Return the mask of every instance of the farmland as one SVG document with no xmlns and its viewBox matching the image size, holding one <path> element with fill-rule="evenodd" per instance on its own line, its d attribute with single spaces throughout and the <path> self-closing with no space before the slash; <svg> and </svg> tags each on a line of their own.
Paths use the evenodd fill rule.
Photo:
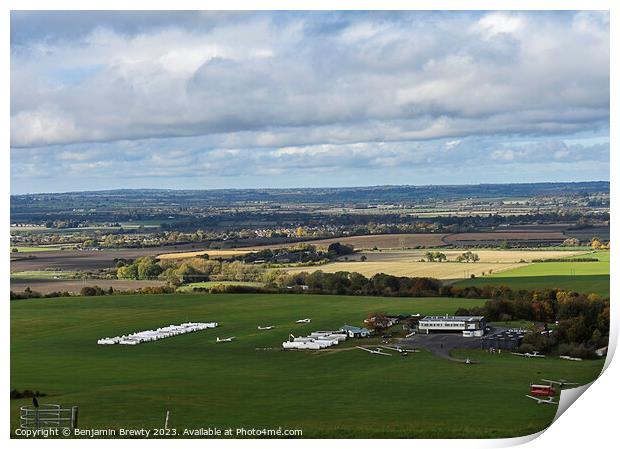
<svg viewBox="0 0 620 449">
<path fill-rule="evenodd" d="M 19 292 L 23 291 L 28 287 L 33 290 L 43 294 L 47 294 L 55 292 L 67 292 L 79 294 L 82 288 L 88 286 L 97 286 L 104 289 L 112 288 L 119 291 L 133 290 L 146 287 L 153 287 L 165 285 L 164 282 L 156 280 L 133 280 L 111 279 L 86 279 L 82 280 L 56 279 L 18 277 L 12 278 L 10 283 L 12 291 Z"/>
<path fill-rule="evenodd" d="M 177 252 L 161 254 L 157 255 L 157 258 L 161 260 L 180 259 L 203 256 L 207 256 L 210 258 L 220 258 L 224 259 L 232 257 L 249 253 L 252 250 L 234 250 L 207 250 L 184 252 Z"/>
<path fill-rule="evenodd" d="M 171 428 L 219 427 L 287 428 L 302 429 L 304 437 L 506 437 L 533 433 L 546 427 L 553 418 L 555 407 L 537 405 L 523 396 L 530 383 L 542 377 L 569 379 L 584 384 L 599 374 L 603 360 L 571 363 L 556 359 L 528 360 L 504 354 L 495 357 L 478 350 L 463 353 L 481 363 L 473 365 L 457 364 L 423 352 L 407 357 L 373 357 L 359 350 L 314 353 L 256 350 L 256 348 L 278 347 L 291 331 L 297 334 L 337 327 L 345 323 L 358 324 L 370 312 L 441 314 L 482 304 L 484 300 L 282 295 L 201 295 L 179 294 L 89 298 L 35 299 L 11 302 L 11 388 L 40 390 L 50 395 L 43 401 L 80 406 L 80 425 L 86 428 L 161 427 L 165 410 L 171 410 Z M 187 321 L 220 321 L 220 328 L 131 347 L 99 347 L 95 343 L 98 338 Z M 11 427 L 17 424 L 18 408 L 29 400 L 12 400 Z M 215 337 L 237 336 L 235 343 L 215 345 Z M 257 325 L 275 325 L 273 332 L 256 331 Z M 310 325 L 293 324 L 300 317 L 312 317 Z"/>
<path fill-rule="evenodd" d="M 576 256 L 586 256 L 592 251 L 585 251 L 567 250 L 563 251 L 557 250 L 504 250 L 498 249 L 494 250 L 473 248 L 469 249 L 479 256 L 479 262 L 494 263 L 517 263 L 530 262 L 534 259 L 562 258 Z M 363 255 L 368 262 L 416 262 L 425 256 L 427 250 L 384 250 L 380 251 L 362 251 L 346 257 L 352 261 L 359 261 Z M 454 261 L 465 251 L 461 250 L 442 250 L 440 252 L 446 255 L 448 261 Z"/>
<path fill-rule="evenodd" d="M 557 288 L 585 293 L 596 293 L 607 297 L 610 292 L 610 252 L 599 252 L 588 256 L 598 258 L 599 262 L 542 262 L 497 273 L 481 278 L 466 280 L 456 284 L 460 286 L 475 285 L 506 285 L 512 288 L 521 289 Z"/>
<path fill-rule="evenodd" d="M 292 272 L 313 271 L 320 270 L 327 273 L 342 271 L 357 272 L 369 277 L 379 273 L 390 274 L 396 276 L 421 277 L 432 277 L 444 280 L 466 279 L 473 275 L 477 277 L 486 276 L 493 272 L 496 277 L 501 273 L 525 267 L 534 259 L 555 258 L 588 255 L 586 251 L 570 251 L 484 250 L 472 249 L 480 257 L 480 261 L 475 263 L 459 263 L 454 261 L 464 251 L 444 250 L 440 251 L 447 256 L 447 262 L 421 262 L 420 258 L 424 258 L 426 251 L 415 250 L 393 251 L 378 251 L 360 252 L 347 257 L 348 261 L 341 261 L 315 267 L 290 268 L 286 270 Z M 365 262 L 360 261 L 362 257 L 366 258 Z"/>
<path fill-rule="evenodd" d="M 314 267 L 291 268 L 286 270 L 292 272 L 310 272 L 320 270 L 326 273 L 334 273 L 340 271 L 356 272 L 368 277 L 381 273 L 390 274 L 396 276 L 419 277 L 431 277 L 444 280 L 461 279 L 467 278 L 471 275 L 479 276 L 490 271 L 497 272 L 514 269 L 526 265 L 518 263 L 487 263 L 481 262 L 473 264 L 442 262 L 390 261 L 370 262 L 340 262 Z"/>
<path fill-rule="evenodd" d="M 181 251 L 187 251 L 191 249 L 191 245 L 179 245 L 175 246 L 148 248 L 131 248 L 102 250 L 98 251 L 88 250 L 63 250 L 39 251 L 28 255 L 27 257 L 11 261 L 11 272 L 26 271 L 34 271 L 51 269 L 62 270 L 94 270 L 113 267 L 115 264 L 115 259 L 126 258 L 135 258 L 145 256 L 155 256 L 164 252 L 176 250 Z"/>
<path fill-rule="evenodd" d="M 541 243 L 552 244 L 560 244 L 566 237 L 563 232 L 558 231 L 548 232 L 533 231 L 527 232 L 520 231 L 512 232 L 485 232 L 457 233 L 446 236 L 443 240 L 445 244 L 453 244 L 463 246 L 475 246 L 484 243 L 497 245 L 497 242 L 505 241 L 521 245 L 525 244 L 530 246 Z"/>
<path fill-rule="evenodd" d="M 609 269 L 608 250 L 593 254 L 590 238 L 609 230 L 606 185 L 580 185 L 452 187 L 423 189 L 404 187 L 305 190 L 189 192 L 161 191 L 83 192 L 12 197 L 12 227 L 11 291 L 11 389 L 46 392 L 42 401 L 79 406 L 81 427 L 160 427 L 168 409 L 173 428 L 301 428 L 304 437 L 504 437 L 530 434 L 548 426 L 556 407 L 539 406 L 524 397 L 530 383 L 544 378 L 564 378 L 583 383 L 595 378 L 603 365 L 600 358 L 570 364 L 555 355 L 584 349 L 588 358 L 606 341 L 608 329 L 595 327 L 605 322 L 605 303 L 592 305 L 595 324 L 588 322 L 585 338 L 554 340 L 545 360 L 527 360 L 507 354 L 492 356 L 477 349 L 457 350 L 455 356 L 480 362 L 468 365 L 455 363 L 424 351 L 408 357 L 373 357 L 347 342 L 335 349 L 311 353 L 279 350 L 287 337 L 348 324 L 360 326 L 370 312 L 439 315 L 475 308 L 496 319 L 531 326 L 533 320 L 554 324 L 556 317 L 523 302 L 532 301 L 534 293 L 513 292 L 500 311 L 481 292 L 443 289 L 447 285 L 509 284 L 517 289 L 555 287 L 608 293 Z M 186 321 L 219 321 L 219 328 L 131 347 L 96 345 L 98 339 Z M 291 276 L 287 274 L 311 270 L 357 272 L 370 277 L 378 273 L 409 277 L 430 277 L 442 280 L 363 278 L 359 276 Z M 37 299 L 38 295 L 61 291 L 79 293 L 84 286 L 101 286 L 83 293 L 101 295 Z M 160 286 L 165 295 L 120 295 L 118 291 Z M 11 424 L 16 426 L 19 407 L 30 399 L 11 401 Z M 571 262 L 533 262 L 539 259 L 578 258 Z M 215 344 L 216 337 L 237 337 L 232 343 Z M 584 257 L 600 257 L 600 262 L 577 262 Z M 296 319 L 312 318 L 310 325 L 295 324 Z M 468 250 L 476 254 L 476 262 L 462 256 Z M 272 331 L 259 331 L 256 326 L 276 326 Z M 441 253 L 441 263 L 430 257 L 428 253 Z M 541 193 L 529 198 L 523 189 Z M 572 320 L 562 326 L 573 330 Z M 557 209 L 558 199 L 567 209 Z"/>
</svg>

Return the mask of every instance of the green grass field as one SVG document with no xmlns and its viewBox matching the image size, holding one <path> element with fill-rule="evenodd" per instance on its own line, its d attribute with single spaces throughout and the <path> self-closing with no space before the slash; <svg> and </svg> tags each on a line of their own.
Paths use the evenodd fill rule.
<svg viewBox="0 0 620 449">
<path fill-rule="evenodd" d="M 491 275 L 460 281 L 454 285 L 458 286 L 505 285 L 515 289 L 527 289 L 558 288 L 576 291 L 582 293 L 596 293 L 603 296 L 610 296 L 610 251 L 599 251 L 585 256 L 575 256 L 566 258 L 590 257 L 599 259 L 599 262 L 541 262 Z"/>
<path fill-rule="evenodd" d="M 583 383 L 593 380 L 602 368 L 603 360 L 572 363 L 557 359 L 525 359 L 509 355 L 491 356 L 481 351 L 469 351 L 466 355 L 481 363 L 469 365 L 454 363 L 425 352 L 405 356 L 377 357 L 356 349 L 312 352 L 255 349 L 269 347 L 279 348 L 290 332 L 303 336 L 314 330 L 331 329 L 347 324 L 359 325 L 369 312 L 438 314 L 453 313 L 458 308 L 483 304 L 483 300 L 432 298 L 388 298 L 300 295 L 214 295 L 180 294 L 22 300 L 11 302 L 11 388 L 40 390 L 50 395 L 42 401 L 80 407 L 81 428 L 162 427 L 166 409 L 171 411 L 170 426 L 178 429 L 207 427 L 286 428 L 303 430 L 303 437 L 507 437 L 529 434 L 547 427 L 555 413 L 555 406 L 538 405 L 525 397 L 529 383 L 543 378 L 564 378 Z M 220 322 L 219 328 L 135 346 L 97 346 L 96 339 L 192 320 Z M 11 400 L 11 426 L 17 426 L 19 406 L 30 403 L 25 400 Z M 215 344 L 217 337 L 237 336 L 233 343 Z M 273 331 L 257 331 L 257 325 L 276 325 Z M 295 319 L 312 317 L 312 324 L 294 324 Z M 346 342 L 349 348 L 358 342 Z"/>
</svg>

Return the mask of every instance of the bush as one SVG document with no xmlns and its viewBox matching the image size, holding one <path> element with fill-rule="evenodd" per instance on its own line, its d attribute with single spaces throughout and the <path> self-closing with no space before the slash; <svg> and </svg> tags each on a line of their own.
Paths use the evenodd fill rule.
<svg viewBox="0 0 620 449">
<path fill-rule="evenodd" d="M 80 291 L 80 295 L 83 296 L 102 296 L 106 294 L 106 291 L 99 287 L 95 285 L 96 286 L 87 286 L 83 287 Z"/>
<path fill-rule="evenodd" d="M 568 344 L 564 343 L 559 345 L 558 351 L 561 355 L 573 357 L 578 358 L 587 359 L 596 358 L 596 354 L 594 350 L 590 348 L 583 344 L 570 343 Z"/>
<path fill-rule="evenodd" d="M 535 350 L 534 346 L 528 343 L 522 343 L 518 349 L 519 354 L 520 353 L 531 353 L 535 351 Z"/>
<path fill-rule="evenodd" d="M 28 389 L 21 391 L 14 389 L 10 391 L 10 399 L 17 399 L 37 397 L 43 397 L 47 396 L 47 394 L 39 392 L 37 389 L 37 391 L 33 391 Z"/>
</svg>

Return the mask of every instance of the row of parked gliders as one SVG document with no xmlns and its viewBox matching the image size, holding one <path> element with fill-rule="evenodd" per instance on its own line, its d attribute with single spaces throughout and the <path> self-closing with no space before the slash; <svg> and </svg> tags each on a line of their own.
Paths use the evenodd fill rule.
<svg viewBox="0 0 620 449">
<path fill-rule="evenodd" d="M 345 332 L 333 331 L 317 331 L 312 333 L 306 337 L 296 337 L 291 334 L 289 340 L 282 343 L 282 347 L 285 349 L 302 349 L 317 350 L 326 348 L 332 346 L 337 345 L 338 343 L 347 339 L 347 335 Z"/>
<path fill-rule="evenodd" d="M 189 322 L 176 325 L 171 325 L 153 330 L 148 330 L 137 332 L 132 334 L 113 337 L 106 337 L 98 340 L 96 344 L 103 345 L 112 345 L 116 344 L 125 345 L 135 345 L 147 342 L 155 341 L 174 336 L 181 335 L 192 332 L 195 332 L 218 327 L 218 322 L 200 323 L 195 323 Z"/>
</svg>

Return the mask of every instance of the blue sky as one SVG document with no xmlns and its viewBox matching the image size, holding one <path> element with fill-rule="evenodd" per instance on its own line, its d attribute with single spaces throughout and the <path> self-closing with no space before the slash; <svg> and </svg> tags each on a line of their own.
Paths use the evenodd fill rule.
<svg viewBox="0 0 620 449">
<path fill-rule="evenodd" d="M 11 193 L 122 188 L 221 188 L 370 185 L 609 180 L 609 17 L 603 12 L 156 12 L 17 12 L 11 14 Z"/>
</svg>

